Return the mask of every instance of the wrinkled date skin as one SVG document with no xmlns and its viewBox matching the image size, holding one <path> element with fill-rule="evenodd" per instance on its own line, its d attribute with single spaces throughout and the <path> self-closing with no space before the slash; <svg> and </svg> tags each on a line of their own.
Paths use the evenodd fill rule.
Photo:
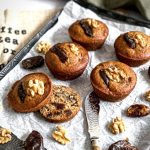
<svg viewBox="0 0 150 150">
<path fill-rule="evenodd" d="M 127 110 L 127 116 L 132 117 L 139 117 L 148 116 L 146 115 L 150 114 L 150 108 L 148 106 L 141 104 L 134 104 L 136 105 L 131 105 Z"/>
<path fill-rule="evenodd" d="M 135 40 L 128 35 L 128 33 L 125 33 L 124 35 L 124 39 L 127 43 L 129 46 L 130 47 L 133 49 L 136 48 L 136 44 Z"/>
<path fill-rule="evenodd" d="M 27 138 L 25 142 L 25 147 L 24 145 L 25 150 L 46 150 L 43 145 L 43 138 L 40 133 L 36 131 L 32 131 Z"/>
<path fill-rule="evenodd" d="M 100 70 L 99 73 L 101 77 L 106 85 L 107 86 L 109 86 L 109 79 L 104 71 L 105 70 Z"/>
<path fill-rule="evenodd" d="M 18 88 L 18 94 L 21 102 L 24 103 L 24 102 L 26 95 L 26 94 L 23 87 L 22 83 L 21 83 Z"/>
<path fill-rule="evenodd" d="M 54 46 L 53 47 L 51 51 L 52 52 L 56 54 L 59 58 L 62 63 L 65 63 L 66 62 L 68 58 L 66 54 L 63 50 L 59 48 L 60 47 L 56 45 Z"/>
<path fill-rule="evenodd" d="M 114 143 L 111 145 L 110 146 L 108 150 L 139 150 L 134 146 L 133 146 L 126 140 L 122 140 L 118 141 Z"/>
<path fill-rule="evenodd" d="M 44 66 L 44 58 L 41 56 L 33 56 L 35 57 L 31 57 L 26 59 L 22 61 L 22 67 L 25 69 L 34 69 L 42 66 L 43 64 Z"/>
<path fill-rule="evenodd" d="M 81 19 L 80 24 L 83 29 L 85 33 L 85 34 L 91 37 L 93 37 L 93 32 L 92 27 L 90 27 L 83 19 L 82 21 Z"/>
</svg>

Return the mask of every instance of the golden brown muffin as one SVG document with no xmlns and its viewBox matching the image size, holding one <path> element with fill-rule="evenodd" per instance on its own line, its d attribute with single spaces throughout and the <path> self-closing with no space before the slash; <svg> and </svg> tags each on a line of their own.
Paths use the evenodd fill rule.
<svg viewBox="0 0 150 150">
<path fill-rule="evenodd" d="M 70 42 L 67 42 L 63 43 L 59 43 L 55 45 L 46 53 L 45 58 L 45 59 L 47 66 L 54 76 L 59 79 L 64 80 L 71 80 L 76 78 L 81 75 L 84 71 L 88 63 L 89 59 L 88 53 L 83 47 L 78 44 Z"/>
<path fill-rule="evenodd" d="M 71 38 L 74 42 L 78 43 L 84 47 L 88 50 L 96 50 L 100 48 L 104 43 L 108 35 L 108 31 L 109 32 L 107 25 L 102 22 L 98 20 L 90 18 L 86 18 L 84 19 L 78 20 L 75 22 L 70 26 L 68 31 Z"/>
<path fill-rule="evenodd" d="M 101 63 L 98 65 L 92 70 L 90 78 L 91 78 L 91 82 L 95 92 L 98 96 L 104 100 L 114 102 L 119 101 L 126 97 L 134 88 L 136 84 L 137 79 L 136 75 L 132 69 L 127 65 L 123 63 L 116 61 L 107 61 L 109 62 L 105 62 Z"/>
<path fill-rule="evenodd" d="M 129 65 L 130 66 L 137 66 L 141 65 L 145 63 L 149 60 L 150 60 L 150 36 L 147 35 L 141 32 L 137 31 L 131 31 L 120 35 L 115 41 L 114 46 L 117 58 L 122 62 L 123 62 Z"/>
<path fill-rule="evenodd" d="M 49 99 L 51 95 L 52 84 L 50 79 L 46 74 L 42 73 L 32 73 L 25 76 L 21 79 L 19 81 L 15 82 L 8 94 L 8 101 L 10 105 L 15 111 L 20 112 L 31 112 L 36 111 L 43 107 L 43 106 L 49 102 Z"/>
<path fill-rule="evenodd" d="M 74 90 L 69 87 L 58 85 L 60 86 L 53 86 L 52 93 L 52 95 L 48 104 L 43 107 L 40 111 L 40 112 L 45 118 L 51 122 L 63 122 L 67 121 L 71 119 L 79 112 L 81 105 L 81 98 L 79 94 Z"/>
</svg>

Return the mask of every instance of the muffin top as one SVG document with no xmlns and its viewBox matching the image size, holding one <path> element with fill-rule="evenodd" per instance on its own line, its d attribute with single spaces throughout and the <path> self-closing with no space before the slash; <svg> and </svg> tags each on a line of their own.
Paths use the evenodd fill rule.
<svg viewBox="0 0 150 150">
<path fill-rule="evenodd" d="M 64 43 L 59 43 L 55 45 L 47 52 L 45 57 L 46 63 L 51 69 L 56 71 L 56 73 L 58 69 L 60 73 L 61 72 L 65 72 L 63 71 L 72 72 L 83 69 L 87 64 L 89 59 L 88 53 L 83 47 L 78 44 L 71 42 L 66 42 Z"/>
<path fill-rule="evenodd" d="M 147 35 L 141 32 L 137 31 L 131 31 L 120 35 L 116 40 L 114 45 L 116 52 L 120 55 L 124 56 L 128 58 L 135 59 L 139 59 L 139 60 L 141 59 L 150 58 L 150 36 Z"/>
<path fill-rule="evenodd" d="M 52 86 L 50 78 L 45 74 L 43 73 L 32 73 L 25 76 L 20 80 L 15 83 L 12 88 L 8 95 L 8 99 L 10 104 L 16 111 L 23 112 L 27 112 L 33 110 L 34 112 L 34 108 L 38 107 L 51 93 Z"/>
<path fill-rule="evenodd" d="M 91 81 L 95 88 L 99 89 L 100 90 L 105 91 L 105 93 L 110 94 L 121 94 L 129 92 L 135 85 L 136 83 L 136 75 L 132 69 L 127 65 L 123 63 L 116 61 L 107 61 L 109 62 L 105 62 L 101 63 L 94 68 L 91 73 Z"/>
<path fill-rule="evenodd" d="M 79 39 L 83 42 L 91 42 L 92 39 L 94 43 L 95 40 L 101 40 L 105 39 L 108 35 L 108 27 L 102 22 L 98 20 L 90 18 L 86 18 L 84 19 L 78 20 L 72 24 L 69 28 L 69 33 L 72 38 L 73 36 L 73 39 L 78 39 L 79 41 Z"/>
</svg>

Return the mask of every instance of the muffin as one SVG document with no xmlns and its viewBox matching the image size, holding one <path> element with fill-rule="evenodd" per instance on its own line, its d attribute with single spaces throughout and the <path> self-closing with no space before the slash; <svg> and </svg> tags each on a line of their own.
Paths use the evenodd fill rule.
<svg viewBox="0 0 150 150">
<path fill-rule="evenodd" d="M 20 80 L 15 82 L 8 94 L 8 100 L 9 104 L 15 111 L 20 112 L 33 112 L 38 110 L 48 103 L 51 95 L 52 85 L 50 78 L 45 74 L 43 73 L 32 73 L 25 76 L 21 79 Z"/>
<path fill-rule="evenodd" d="M 98 20 L 90 18 L 86 18 L 84 19 L 78 20 L 75 22 L 70 26 L 68 31 L 71 38 L 74 42 L 78 43 L 84 47 L 88 50 L 96 50 L 100 48 L 104 43 L 108 35 L 109 31 L 107 25 L 102 22 Z"/>
<path fill-rule="evenodd" d="M 61 80 L 71 80 L 76 78 L 80 76 L 84 71 L 88 63 L 89 59 L 88 53 L 83 47 L 78 44 L 70 42 L 67 42 L 63 43 L 59 43 L 55 45 L 46 53 L 45 58 L 46 64 L 49 69 L 54 76 L 55 77 Z"/>
<path fill-rule="evenodd" d="M 122 62 L 134 67 L 137 66 L 139 66 L 145 63 L 149 60 L 150 60 L 150 36 L 147 35 L 141 32 L 137 31 L 131 31 L 120 35 L 115 41 L 114 46 L 117 58 Z"/>
<path fill-rule="evenodd" d="M 63 122 L 67 121 L 71 119 L 79 112 L 81 105 L 81 98 L 79 94 L 76 91 L 69 87 L 58 85 L 54 85 L 52 91 L 52 95 L 48 104 L 46 105 L 41 109 L 40 108 L 40 112 L 48 121 L 53 122 Z"/>
<path fill-rule="evenodd" d="M 137 79 L 136 75 L 132 69 L 127 65 L 123 63 L 116 61 L 107 61 L 109 62 L 104 62 L 97 65 L 92 71 L 90 76 L 91 82 L 92 85 L 95 92 L 98 96 L 104 100 L 114 102 L 119 101 L 126 97 L 134 88 L 136 84 Z"/>
</svg>

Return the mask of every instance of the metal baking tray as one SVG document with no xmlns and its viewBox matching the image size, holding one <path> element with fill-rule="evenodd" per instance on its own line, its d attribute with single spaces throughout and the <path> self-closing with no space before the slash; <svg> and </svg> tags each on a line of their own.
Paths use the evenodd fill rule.
<svg viewBox="0 0 150 150">
<path fill-rule="evenodd" d="M 57 23 L 60 13 L 61 15 L 62 10 L 60 10 L 43 28 L 23 47 L 8 63 L 0 72 L 0 80 L 10 71 L 19 63 L 22 59 L 30 50 L 39 39 L 51 28 Z M 95 12 L 95 13 L 99 15 L 103 18 L 111 20 L 115 20 L 134 25 L 141 26 L 145 27 L 150 28 L 150 22 L 145 20 L 146 21 L 141 21 L 136 19 L 132 17 L 125 16 L 112 11 L 100 8 L 95 6 L 90 3 L 86 2 L 82 0 L 72 0 L 77 3 L 81 6 L 91 10 Z"/>
</svg>

